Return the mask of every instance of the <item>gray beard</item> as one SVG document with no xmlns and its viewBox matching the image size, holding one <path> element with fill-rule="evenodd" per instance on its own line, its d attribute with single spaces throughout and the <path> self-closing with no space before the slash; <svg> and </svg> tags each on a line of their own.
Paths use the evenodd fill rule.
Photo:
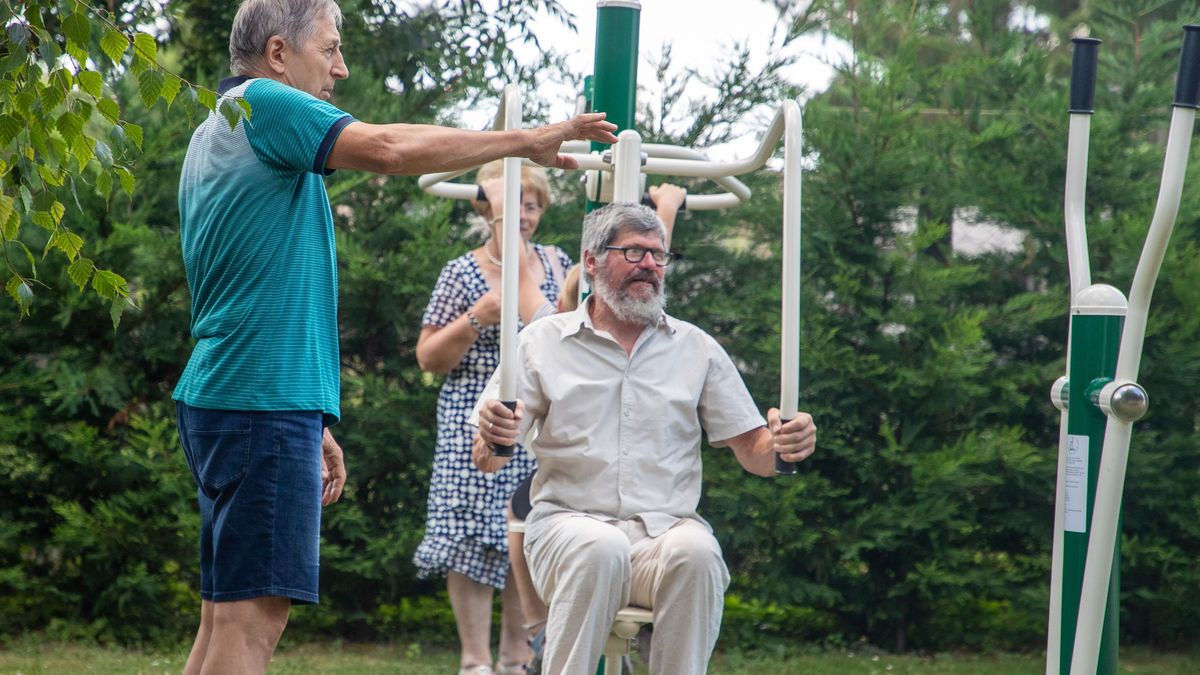
<svg viewBox="0 0 1200 675">
<path fill-rule="evenodd" d="M 623 322 L 646 326 L 651 326 L 657 324 L 663 314 L 665 306 L 665 296 L 661 284 L 654 296 L 646 300 L 640 300 L 630 296 L 623 290 L 618 290 L 608 285 L 604 279 L 605 270 L 599 270 L 592 281 L 596 293 L 617 319 Z"/>
</svg>

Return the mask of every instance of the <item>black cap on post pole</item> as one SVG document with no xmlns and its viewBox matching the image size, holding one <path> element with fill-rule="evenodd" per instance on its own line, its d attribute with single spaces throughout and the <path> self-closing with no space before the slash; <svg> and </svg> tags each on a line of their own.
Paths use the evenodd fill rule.
<svg viewBox="0 0 1200 675">
<path fill-rule="evenodd" d="M 1098 47 L 1101 41 L 1094 38 L 1072 38 L 1073 47 L 1070 89 L 1069 112 L 1073 114 L 1090 114 L 1094 112 L 1094 99 L 1097 70 L 1097 61 Z"/>
<path fill-rule="evenodd" d="M 1200 25 L 1189 25 L 1184 26 L 1185 32 L 1178 73 L 1174 105 L 1179 107 L 1200 108 Z"/>
</svg>

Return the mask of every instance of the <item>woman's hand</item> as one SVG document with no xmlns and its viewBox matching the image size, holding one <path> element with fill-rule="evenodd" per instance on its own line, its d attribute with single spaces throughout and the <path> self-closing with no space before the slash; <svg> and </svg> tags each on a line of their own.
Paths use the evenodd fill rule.
<svg viewBox="0 0 1200 675">
<path fill-rule="evenodd" d="M 490 226 L 495 219 L 503 216 L 504 194 L 503 178 L 493 178 L 481 182 L 478 184 L 485 196 L 490 210 L 485 216 Z"/>
<path fill-rule="evenodd" d="M 487 326 L 499 324 L 501 315 L 500 310 L 501 302 L 499 290 L 493 288 L 479 298 L 470 310 L 481 324 L 486 327 Z"/>
<path fill-rule="evenodd" d="M 686 199 L 687 193 L 686 189 L 669 183 L 665 183 L 655 186 L 651 186 L 648 190 L 649 195 L 658 210 L 669 209 L 673 212 L 678 211 L 683 205 Z"/>
<path fill-rule="evenodd" d="M 491 446 L 483 440 L 481 436 L 477 433 L 474 437 L 472 445 L 472 459 L 474 464 L 478 470 L 484 473 L 493 473 L 498 471 L 512 458 L 501 458 L 495 456 Z"/>
</svg>

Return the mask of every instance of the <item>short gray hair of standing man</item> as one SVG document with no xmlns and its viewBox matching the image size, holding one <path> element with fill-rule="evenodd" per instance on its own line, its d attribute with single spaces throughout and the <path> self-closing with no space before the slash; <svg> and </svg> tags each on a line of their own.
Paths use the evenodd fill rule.
<svg viewBox="0 0 1200 675">
<path fill-rule="evenodd" d="M 289 2 L 278 0 L 247 0 L 238 7 L 230 33 L 230 71 L 235 75 L 247 74 L 250 69 L 258 64 L 268 40 L 275 35 L 292 45 L 301 45 L 314 35 L 315 27 L 320 19 L 329 17 L 339 29 L 342 25 L 343 15 L 335 0 L 293 0 Z"/>
</svg>

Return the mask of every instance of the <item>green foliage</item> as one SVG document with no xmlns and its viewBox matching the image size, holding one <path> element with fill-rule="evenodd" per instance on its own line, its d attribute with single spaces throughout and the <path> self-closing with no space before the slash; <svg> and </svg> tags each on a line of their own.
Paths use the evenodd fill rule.
<svg viewBox="0 0 1200 675">
<path fill-rule="evenodd" d="M 871 649 L 1040 649 L 1044 640 L 1058 419 L 1045 394 L 1063 367 L 1067 304 L 1061 218 L 1070 32 L 1083 22 L 1104 39 L 1088 183 L 1089 236 L 1096 280 L 1127 287 L 1153 206 L 1178 36 L 1172 4 L 1148 14 L 1131 1 L 1107 0 L 1080 10 L 1071 3 L 1033 3 L 1051 18 L 1048 28 L 1008 20 L 1017 3 L 896 3 L 856 12 L 848 2 L 785 3 L 796 35 L 823 30 L 853 43 L 855 59 L 840 65 L 832 88 L 807 102 L 801 407 L 813 412 L 820 428 L 820 451 L 792 479 L 762 480 L 746 475 L 728 451 L 705 447 L 704 503 L 732 574 L 721 647 L 773 648 L 802 641 Z M 91 20 L 86 33 L 74 10 L 43 21 L 62 46 L 89 40 L 94 67 L 55 76 L 64 89 L 35 158 L 58 152 L 67 165 L 1 157 L 0 223 L 13 258 L 38 272 L 7 280 L 0 356 L 0 637 L 38 629 L 63 638 L 132 643 L 176 640 L 197 621 L 194 489 L 174 437 L 169 396 L 189 353 L 187 292 L 179 253 L 175 191 L 190 129 L 164 106 L 146 107 L 143 97 L 172 98 L 171 77 L 130 53 L 137 42 Z M 345 448 L 350 478 L 343 500 L 325 511 L 321 605 L 296 610 L 288 635 L 447 643 L 455 638 L 442 581 L 417 579 L 410 558 L 422 535 L 440 379 L 419 372 L 414 353 L 422 310 L 441 265 L 471 247 L 466 204 L 428 197 L 410 180 L 337 173 L 329 179 L 338 233 L 344 420 L 333 432 Z M 1187 645 L 1200 639 L 1193 619 L 1200 586 L 1200 450 L 1196 445 L 1200 361 L 1193 357 L 1200 331 L 1197 221 L 1200 193 L 1190 191 L 1155 294 L 1141 375 L 1155 403 L 1136 428 L 1125 497 L 1122 636 L 1147 645 Z M 344 48 L 354 77 L 338 85 L 336 103 L 362 120 L 419 123 L 451 119 L 464 101 L 494 101 L 498 80 L 554 76 L 555 58 L 525 68 L 511 63 L 503 46 L 525 38 L 531 2 L 506 3 L 498 14 L 482 16 L 468 3 L 345 5 Z M 780 176 L 767 171 L 743 177 L 756 198 L 735 211 L 685 213 L 672 244 L 688 256 L 669 272 L 670 311 L 714 333 L 734 358 L 764 408 L 778 396 Z M 705 145 L 736 136 L 742 119 L 799 93 L 782 82 L 780 58 L 752 72 L 736 50 L 709 99 L 687 100 L 680 85 L 698 74 L 663 61 L 657 76 L 675 92 L 659 110 L 640 110 L 649 141 Z M 206 27 L 229 28 L 234 2 L 185 0 L 153 58 L 214 79 L 224 73 L 224 44 L 210 45 Z M 554 176 L 558 199 L 545 214 L 537 239 L 577 251 L 582 201 L 573 176 Z M 953 235 L 966 218 L 1012 227 L 1026 236 L 1018 251 L 967 255 L 954 247 Z M 125 316 L 120 335 L 109 329 L 109 309 L 73 293 L 49 304 L 17 305 L 42 284 L 128 294 L 141 310 Z M 5 149 L 30 137 L 18 105 L 42 105 L 47 69 L 32 95 L 1 80 L 0 141 Z M 67 133 L 98 141 L 81 179 Z M 34 31 L 21 45 L 29 65 L 44 51 Z M 188 87 L 206 109 L 219 107 L 211 90 Z M 139 154 L 135 199 L 111 199 L 113 189 L 134 193 L 133 155 Z M 104 40 L 122 64 L 111 70 Z"/>
<path fill-rule="evenodd" d="M 119 79 L 136 78 L 141 104 L 150 109 L 162 100 L 169 109 L 184 86 L 205 109 L 216 110 L 215 96 L 165 70 L 158 61 L 158 43 L 153 35 L 121 26 L 123 18 L 135 20 L 140 16 L 123 17 L 80 0 L 29 0 L 15 4 L 7 0 L 2 4 L 11 19 L 6 26 L 7 38 L 0 46 L 0 189 L 0 244 L 7 273 L 6 290 L 23 316 L 28 316 L 34 303 L 34 286 L 51 287 L 39 275 L 34 251 L 40 245 L 42 262 L 55 250 L 72 265 L 71 282 L 81 292 L 87 285 L 108 307 L 114 330 L 132 301 L 126 279 L 114 270 L 98 268 L 93 259 L 83 256 L 81 193 L 95 193 L 107 201 L 115 182 L 132 199 L 135 185 L 134 160 L 142 148 L 142 128 L 126 120 L 112 93 Z M 221 109 L 232 126 L 249 113 L 245 107 L 231 104 Z M 79 208 L 68 215 L 67 203 Z"/>
<path fill-rule="evenodd" d="M 46 431 L 32 423 L 37 403 L 29 402 L 16 412 L 25 418 L 7 418 L 0 430 L 0 459 L 7 470 L 0 493 L 6 519 L 0 534 L 0 594 L 4 604 L 0 632 L 10 633 L 41 625 L 68 637 L 131 643 L 177 641 L 181 636 L 180 614 L 193 609 L 195 544 L 190 534 L 199 524 L 189 502 L 194 490 L 189 473 L 178 464 L 179 448 L 172 417 L 161 404 L 134 415 L 122 433 L 103 435 L 97 427 L 81 422 L 61 423 Z"/>
</svg>

